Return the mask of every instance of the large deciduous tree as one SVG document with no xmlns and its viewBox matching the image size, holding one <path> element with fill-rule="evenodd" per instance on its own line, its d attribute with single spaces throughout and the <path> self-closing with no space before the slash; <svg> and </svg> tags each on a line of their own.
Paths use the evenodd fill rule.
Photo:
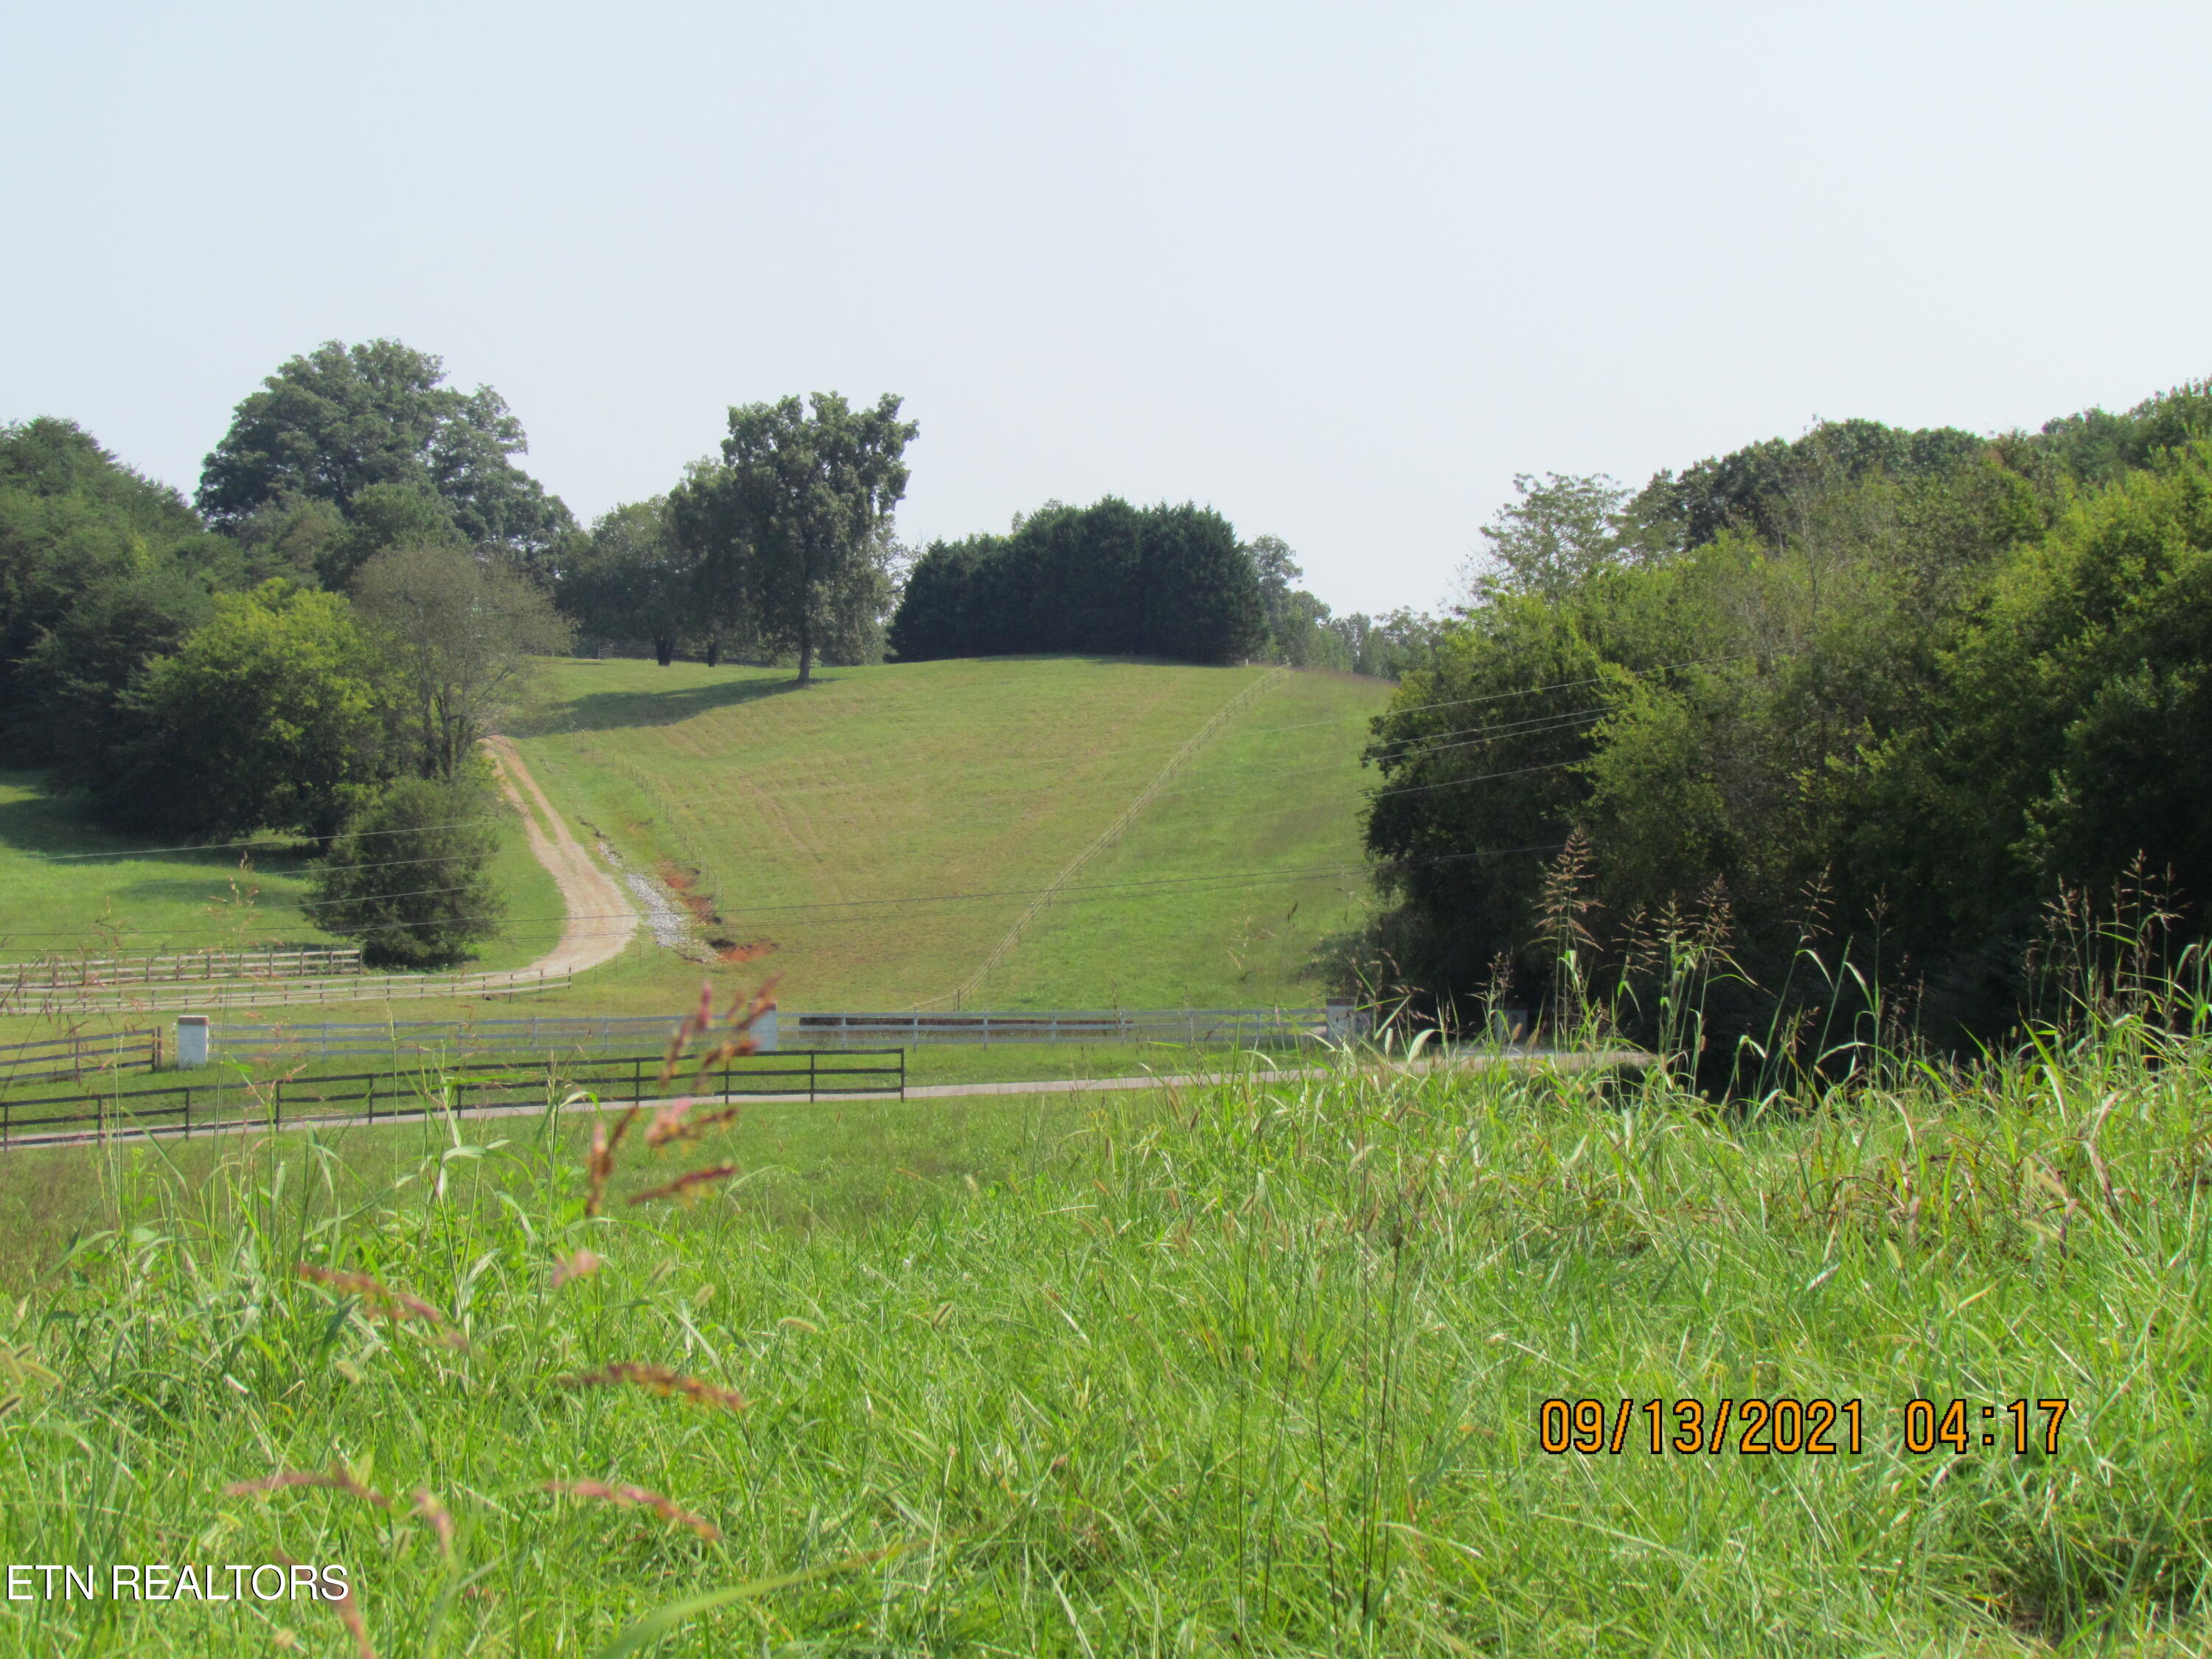
<svg viewBox="0 0 2212 1659">
<path fill-rule="evenodd" d="M 64 419 L 43 418 L 0 428 L 0 759 L 15 765 L 58 765 L 76 781 L 103 759 L 118 696 L 143 661 L 167 650 L 210 616 L 212 592 L 247 585 L 268 571 L 265 560 L 205 531 L 197 514 L 177 494 L 121 465 L 88 434 Z"/>
<path fill-rule="evenodd" d="M 377 339 L 349 347 L 335 340 L 289 361 L 237 406 L 230 428 L 205 461 L 197 501 L 221 530 L 244 530 L 251 522 L 306 501 L 330 501 L 352 520 L 374 487 L 397 486 L 432 494 L 443 503 L 459 534 L 472 544 L 498 548 L 524 568 L 540 568 L 575 526 L 565 506 L 514 463 L 528 447 L 521 424 L 489 386 L 466 392 L 445 386 L 441 360 L 391 339 Z"/>
<path fill-rule="evenodd" d="M 816 655 L 872 591 L 889 597 L 883 568 L 889 521 L 909 476 L 902 455 L 918 427 L 897 418 L 901 398 L 886 393 L 872 409 L 854 409 L 840 394 L 815 393 L 808 409 L 798 397 L 730 409 L 720 464 L 696 467 L 671 497 L 679 543 L 697 559 L 713 601 L 750 618 L 765 647 L 798 653 L 799 684 L 810 684 Z"/>
<path fill-rule="evenodd" d="M 368 561 L 354 580 L 355 599 L 369 632 L 387 660 L 395 703 L 404 709 L 404 722 L 416 769 L 426 776 L 451 781 L 500 714 L 513 704 L 525 687 L 531 655 L 560 651 L 568 642 L 568 629 L 542 591 L 506 566 L 460 549 L 428 544 L 392 548 Z"/>
<path fill-rule="evenodd" d="M 387 713 L 377 655 L 342 596 L 305 590 L 273 579 L 251 592 L 216 596 L 211 619 L 141 672 L 126 700 L 125 714 L 133 732 L 98 790 L 107 817 L 126 825 L 190 835 L 231 835 L 266 829 L 327 836 L 385 775 Z"/>
<path fill-rule="evenodd" d="M 559 605 L 588 641 L 646 641 L 662 665 L 672 664 L 677 649 L 686 639 L 703 633 L 718 643 L 739 632 L 739 618 L 714 616 L 703 602 L 691 559 L 675 540 L 667 496 L 657 496 L 641 501 L 620 504 L 599 517 L 574 556 L 564 562 L 556 592 Z"/>
</svg>

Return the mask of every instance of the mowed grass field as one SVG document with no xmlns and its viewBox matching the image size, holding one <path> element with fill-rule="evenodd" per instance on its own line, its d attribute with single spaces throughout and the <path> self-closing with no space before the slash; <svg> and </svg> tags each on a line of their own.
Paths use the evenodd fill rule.
<svg viewBox="0 0 2212 1659">
<path fill-rule="evenodd" d="M 118 1564 L 343 1563 L 364 1647 L 317 1602 L 0 1600 L 0 1650 L 16 1655 L 700 1655 L 1833 1656 L 2202 1655 L 2212 1559 L 2204 1272 L 2212 1256 L 2212 1017 L 2199 1000 L 2175 1036 L 2130 1020 L 1969 1071 L 1910 1064 L 1726 1113 L 1655 1073 L 1249 1079 L 1177 1095 L 763 1113 L 654 1151 L 633 1130 L 595 1206 L 585 1120 L 434 1124 L 339 1136 L 10 1155 L 0 1170 L 39 1248 L 0 1261 L 0 1559 L 104 1569 Z"/>
<path fill-rule="evenodd" d="M 347 943 L 317 926 L 309 885 L 313 848 L 275 836 L 245 847 L 178 848 L 159 838 L 118 836 L 98 827 L 79 799 L 49 793 L 41 774 L 0 771 L 0 963 L 32 963 L 42 958 L 157 954 L 216 949 L 340 945 Z M 530 852 L 519 818 L 507 825 L 491 873 L 507 905 L 509 921 L 470 968 L 501 969 L 523 966 L 548 948 L 559 932 L 560 898 L 554 883 Z M 94 1030 L 147 1021 L 129 1016 L 70 1014 L 51 1017 L 0 1016 L 0 1042 L 18 1041 L 78 1024 Z M 329 1018 L 374 1018 L 381 1008 L 353 1003 L 351 1013 L 331 1011 Z"/>
<path fill-rule="evenodd" d="M 1243 692 L 1262 688 L 1187 759 L 1120 837 L 1093 857 L 963 1002 L 972 1008 L 1310 1005 L 1323 994 L 1316 948 L 1362 915 L 1359 751 L 1389 686 L 1344 675 L 1056 657 L 835 669 L 802 693 L 787 671 L 628 661 L 549 663 L 531 724 L 518 727 L 522 757 L 580 840 L 600 831 L 630 864 L 684 884 L 721 915 L 696 933 L 766 950 L 754 960 L 699 963 L 639 935 L 623 955 L 554 994 L 298 1006 L 229 1015 L 252 1023 L 471 1021 L 539 1013 L 675 1014 L 695 1003 L 702 981 L 725 997 L 775 974 L 787 1008 L 949 1007 L 1027 904 L 1154 781 L 1171 756 Z M 333 943 L 313 921 L 304 849 L 279 841 L 257 844 L 234 902 L 240 848 L 157 851 L 103 834 L 75 803 L 45 796 L 36 776 L 0 780 L 0 945 L 17 959 L 50 950 L 155 951 L 219 943 Z M 472 969 L 524 966 L 558 939 L 563 912 L 555 884 L 531 856 L 518 822 L 494 866 L 508 921 Z M 916 1054 L 917 1080 L 1069 1075 L 1086 1056 L 1037 1050 L 963 1060 L 946 1051 Z M 0 1042 L 78 1024 L 105 1030 L 127 1015 L 0 1020 Z M 1154 1060 L 1133 1053 L 1097 1056 L 1102 1075 L 1143 1068 Z M 1158 1056 L 1162 1070 L 1188 1067 L 1179 1054 Z"/>
<path fill-rule="evenodd" d="M 773 947 L 729 978 L 780 974 L 781 1000 L 794 1009 L 948 1007 L 1026 905 L 1137 799 L 1180 747 L 1243 691 L 1267 684 L 1171 776 L 1126 834 L 1085 866 L 964 1004 L 1005 1008 L 1309 1005 L 1322 994 L 1312 957 L 1320 940 L 1357 922 L 1362 902 L 1359 749 L 1390 687 L 1346 675 L 1184 666 L 1119 659 L 1049 658 L 970 660 L 832 670 L 803 692 L 786 671 L 612 661 L 556 665 L 548 712 L 520 748 L 556 804 L 641 864 L 678 872 L 720 913 L 714 932 L 738 945 Z M 685 967 L 668 977 L 671 994 L 699 977 Z"/>
</svg>

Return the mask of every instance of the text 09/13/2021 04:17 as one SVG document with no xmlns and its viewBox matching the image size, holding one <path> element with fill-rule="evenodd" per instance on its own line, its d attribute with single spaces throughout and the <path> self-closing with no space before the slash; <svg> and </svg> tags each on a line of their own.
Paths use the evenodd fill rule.
<svg viewBox="0 0 2212 1659">
<path fill-rule="evenodd" d="M 1547 1454 L 1619 1455 L 1626 1451 L 1715 1455 L 1729 1450 L 1747 1455 L 1857 1454 L 1864 1449 L 1866 1414 L 1863 1400 L 1721 1398 L 1709 1406 L 1699 1401 L 1546 1399 L 1538 1411 L 1539 1446 Z M 1978 1449 L 2055 1454 L 2069 1400 L 2048 1398 L 1992 1404 L 1915 1398 L 1903 1407 L 1899 1446 L 1909 1454 L 1923 1455 L 1942 1450 L 1959 1455 Z"/>
</svg>

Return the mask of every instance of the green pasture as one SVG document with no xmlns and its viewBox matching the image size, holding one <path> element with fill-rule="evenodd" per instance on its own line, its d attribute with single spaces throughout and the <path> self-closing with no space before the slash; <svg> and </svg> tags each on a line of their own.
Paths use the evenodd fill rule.
<svg viewBox="0 0 2212 1659">
<path fill-rule="evenodd" d="M 0 1556 L 19 1562 L 320 1560 L 348 1565 L 366 1639 L 382 1655 L 1787 1655 L 2201 1654 L 2212 1641 L 2201 1601 L 2212 1559 L 2205 1266 L 2212 1253 L 2212 1060 L 2201 1006 L 2190 1037 L 2128 1022 L 1967 1072 L 1911 1063 L 1723 1111 L 1655 1073 L 1246 1079 L 1193 1092 L 768 1110 L 660 1153 L 626 1142 L 599 1214 L 586 1215 L 588 1121 L 511 1120 L 0 1158 L 0 1220 L 14 1239 L 0 1310 Z M 355 1651 L 329 1607 L 0 1601 L 0 1650 L 30 1656 Z M 1709 1445 L 1722 1401 L 1859 1401 L 1856 1447 L 1839 1412 L 1825 1453 L 1746 1450 L 1743 1418 Z M 1546 1449 L 1545 1401 L 1594 1401 L 1595 1449 Z M 1963 1448 L 1907 1443 L 1913 1399 L 1962 1402 Z M 611 1378 L 619 1364 L 653 1366 L 743 1398 L 702 1403 Z M 547 1490 L 579 1482 L 652 1493 L 673 1516 Z M 2011 1446 L 2010 1401 L 2069 1402 L 2046 1449 L 2050 1412 L 2031 1405 L 2029 1450 Z M 330 1476 L 340 1488 L 226 1489 L 288 1471 Z M 696 1202 L 632 1199 L 708 1168 Z M 583 1249 L 598 1270 L 556 1289 L 550 1270 Z M 1649 1449 L 1646 1401 L 1662 1402 L 1662 1451 Z"/>
<path fill-rule="evenodd" d="M 973 973 L 1026 904 L 1132 802 L 1182 744 L 1267 671 L 1067 657 L 951 661 L 835 670 L 802 692 L 786 671 L 618 661 L 553 665 L 545 712 L 520 749 L 554 801 L 637 862 L 682 871 L 715 902 L 722 938 L 775 947 L 757 963 L 713 972 L 732 982 L 775 972 L 788 1006 L 848 1008 L 941 1004 Z M 1359 744 L 1390 688 L 1347 676 L 1314 672 L 1281 676 L 1191 758 L 1120 843 L 1079 873 L 1074 890 L 1048 910 L 969 1005 L 1004 1006 L 1223 1006 L 1314 1000 L 1320 990 L 1310 961 L 1317 941 L 1356 917 L 1358 876 L 1282 877 L 1358 865 Z M 659 984 L 665 996 L 695 989 L 701 970 L 672 960 Z"/>
<path fill-rule="evenodd" d="M 1266 672 L 1117 660 L 1053 657 L 836 669 L 801 693 L 784 671 L 614 660 L 551 662 L 520 750 L 580 838 L 598 829 L 634 864 L 688 880 L 722 915 L 702 934 L 771 948 L 752 962 L 698 963 L 640 936 L 623 955 L 553 993 L 252 1010 L 253 1018 L 458 1020 L 513 1013 L 676 1013 L 694 1004 L 703 982 L 725 997 L 775 974 L 789 1007 L 947 1006 L 1030 900 L 1133 801 L 1179 746 Z M 1260 1006 L 1317 1000 L 1316 949 L 1361 915 L 1358 751 L 1387 685 L 1315 671 L 1279 676 L 1189 759 L 1121 837 L 1090 862 L 966 1001 L 972 1007 Z M 303 910 L 309 866 L 296 843 L 257 845 L 235 899 L 236 849 L 204 849 L 49 863 L 56 853 L 134 852 L 27 774 L 0 778 L 0 945 L 18 957 L 52 949 L 153 951 L 214 944 L 331 943 Z M 558 940 L 562 905 L 516 825 L 495 866 L 507 922 L 471 968 L 523 967 Z M 15 1041 L 108 1016 L 0 1021 L 0 1042 Z"/>
<path fill-rule="evenodd" d="M 325 946 L 346 943 L 315 925 L 309 886 L 313 848 L 276 838 L 243 848 L 183 848 L 113 835 L 95 824 L 80 799 L 48 793 L 41 774 L 0 771 L 0 960 L 20 962 L 49 957 L 155 954 L 210 949 Z M 553 882 L 531 854 L 519 820 L 510 823 L 491 868 L 511 918 L 499 937 L 487 944 L 471 968 L 497 969 L 523 966 L 549 948 L 546 917 L 557 938 L 561 902 Z M 46 1034 L 57 1022 L 0 1018 L 0 1042 Z M 71 1016 L 59 1023 L 100 1022 L 104 1016 Z"/>
<path fill-rule="evenodd" d="M 321 930 L 297 907 L 307 899 L 309 861 L 297 844 L 275 840 L 246 848 L 162 849 L 158 839 L 122 837 L 99 828 L 79 799 L 47 793 L 41 774 L 0 770 L 0 950 L 9 959 L 265 946 L 317 946 L 344 943 Z"/>
</svg>

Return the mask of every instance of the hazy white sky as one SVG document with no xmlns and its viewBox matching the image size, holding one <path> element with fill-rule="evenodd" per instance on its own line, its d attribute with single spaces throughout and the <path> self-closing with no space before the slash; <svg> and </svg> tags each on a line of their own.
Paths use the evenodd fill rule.
<svg viewBox="0 0 2212 1659">
<path fill-rule="evenodd" d="M 69 415 L 133 465 L 188 490 L 234 404 L 283 360 L 325 339 L 391 335 L 443 355 L 455 382 L 496 386 L 531 433 L 530 467 L 582 517 L 664 488 L 720 438 L 726 405 L 817 389 L 901 393 L 921 428 L 902 531 L 911 540 L 996 527 L 1047 498 L 1195 499 L 1298 549 L 1313 589 L 1341 610 L 1436 604 L 1517 471 L 1609 471 L 1626 480 L 1835 416 L 1997 430 L 2211 374 L 2212 6 L 2087 5 L 922 5 L 1 3 L 0 419 Z"/>
</svg>

